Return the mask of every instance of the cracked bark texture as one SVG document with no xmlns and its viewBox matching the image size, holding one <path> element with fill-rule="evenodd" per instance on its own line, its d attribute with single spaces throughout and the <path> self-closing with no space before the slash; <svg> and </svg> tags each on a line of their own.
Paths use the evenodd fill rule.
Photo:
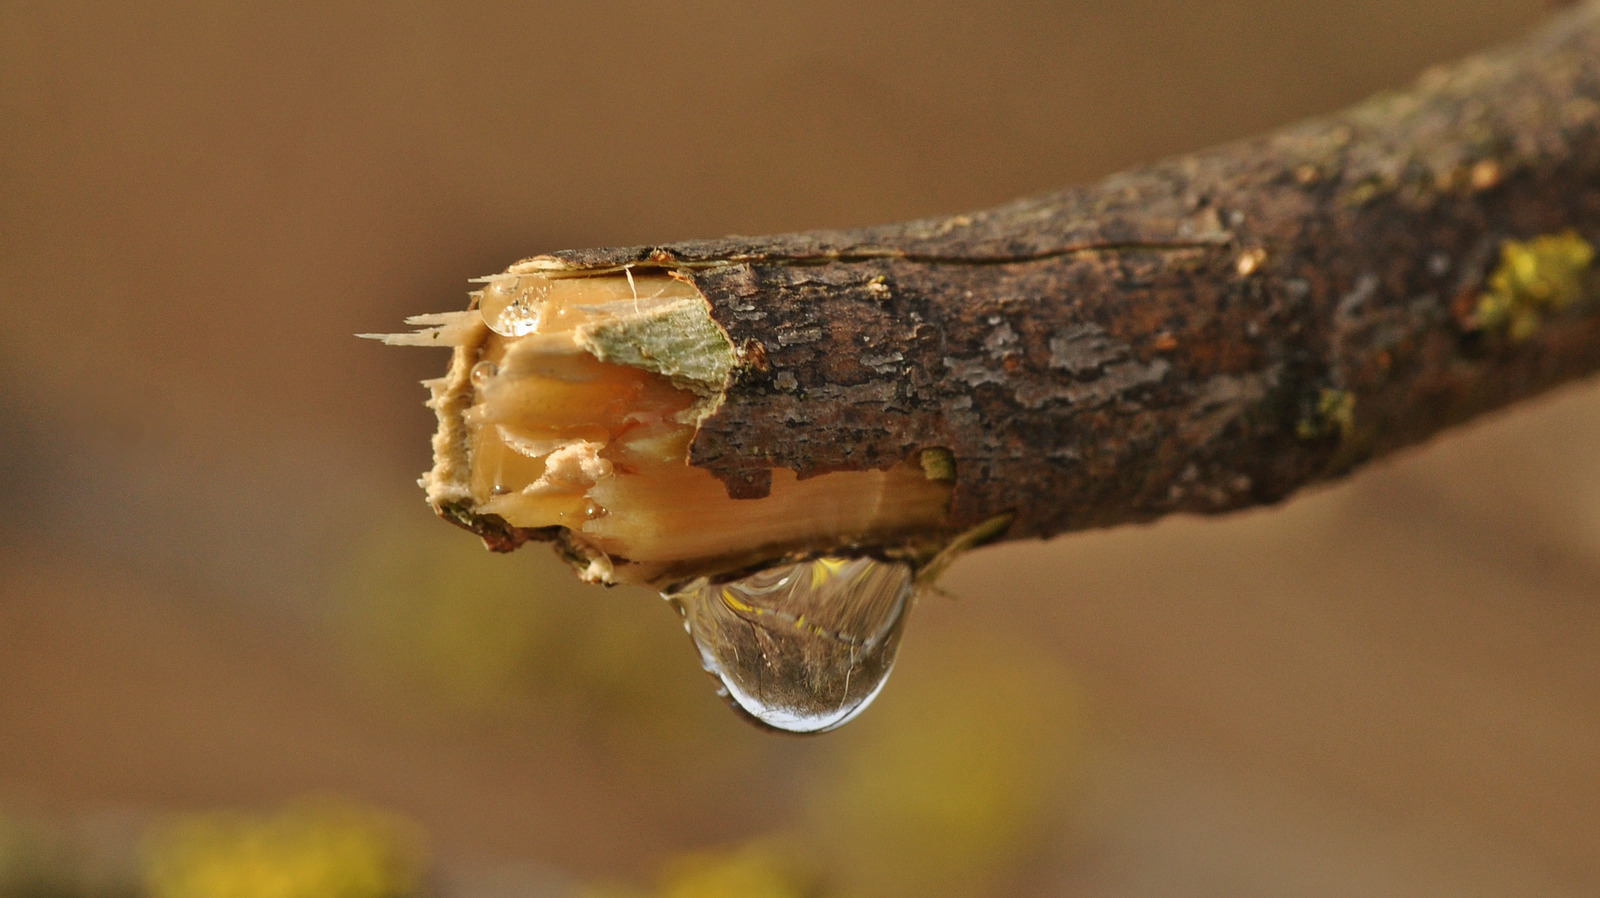
<svg viewBox="0 0 1600 898">
<path fill-rule="evenodd" d="M 1584 247 L 1600 240 L 1600 3 L 1565 11 L 1521 44 L 1426 73 L 1413 88 L 1265 136 L 1122 173 L 1097 183 L 966 215 L 862 229 L 555 253 L 537 260 L 542 267 L 597 270 L 663 268 L 692 280 L 744 357 L 718 410 L 701 424 L 689 460 L 721 477 L 735 497 L 760 498 L 775 466 L 809 474 L 890 466 L 928 447 L 946 447 L 957 463 L 950 526 L 958 531 L 1005 512 L 1014 516 L 1007 538 L 1034 537 L 1185 512 L 1218 512 L 1274 501 L 1475 416 L 1600 369 L 1600 290 L 1586 259 L 1575 274 L 1576 300 L 1538 314 L 1533 332 L 1510 334 L 1484 321 L 1480 300 L 1508 242 L 1571 232 Z"/>
</svg>

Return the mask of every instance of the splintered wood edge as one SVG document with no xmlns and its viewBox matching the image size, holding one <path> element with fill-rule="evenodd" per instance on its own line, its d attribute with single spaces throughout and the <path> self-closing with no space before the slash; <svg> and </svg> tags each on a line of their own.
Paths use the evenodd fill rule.
<svg viewBox="0 0 1600 898">
<path fill-rule="evenodd" d="M 954 544 L 942 525 L 954 472 L 947 451 L 927 449 L 885 475 L 929 483 L 925 498 L 913 499 L 905 520 L 876 520 L 870 528 L 837 533 L 824 526 L 806 540 L 762 540 L 756 528 L 734 528 L 717 536 L 727 544 L 712 555 L 701 550 L 692 557 L 638 561 L 606 551 L 601 542 L 567 526 L 522 527 L 485 510 L 473 487 L 473 429 L 468 412 L 479 398 L 472 374 L 491 340 L 514 342 L 520 338 L 498 338 L 481 315 L 481 290 L 467 311 L 417 316 L 407 321 L 422 328 L 409 334 L 372 335 L 390 345 L 453 347 L 449 370 L 441 377 L 425 381 L 439 426 L 433 437 L 434 465 L 419 481 L 431 506 L 441 517 L 480 536 L 490 550 L 509 551 L 530 540 L 550 542 L 584 579 L 605 583 L 639 583 L 655 586 L 773 563 L 781 559 L 846 550 L 892 556 L 924 565 Z M 711 315 L 710 305 L 687 278 L 677 277 L 695 296 L 641 308 L 624 306 L 618 313 L 578 325 L 570 332 L 577 347 L 601 362 L 658 374 L 695 398 L 680 419 L 691 436 L 702 420 L 715 412 L 740 368 L 759 363 L 739 351 Z M 561 280 L 626 277 L 632 287 L 632 273 L 626 270 L 576 271 L 548 268 L 542 260 L 530 260 L 482 281 L 548 277 L 559 272 Z M 858 499 L 859 482 L 823 475 L 804 488 L 813 496 L 831 480 L 842 503 Z M 723 500 L 775 504 L 794 500 L 798 487 L 760 498 L 736 499 L 736 485 L 722 484 Z M 698 526 L 695 507 L 679 509 L 686 534 Z M 671 270 L 647 269 L 647 274 L 672 274 Z M 689 466 L 687 456 L 671 461 Z"/>
</svg>

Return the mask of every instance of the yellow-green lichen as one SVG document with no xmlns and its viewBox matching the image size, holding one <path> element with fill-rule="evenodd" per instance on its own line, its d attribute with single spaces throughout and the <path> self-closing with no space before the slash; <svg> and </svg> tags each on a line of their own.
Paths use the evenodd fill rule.
<svg viewBox="0 0 1600 898">
<path fill-rule="evenodd" d="M 1351 207 L 1358 207 L 1363 206 L 1383 195 L 1393 192 L 1395 185 L 1375 178 L 1370 178 L 1359 182 L 1341 194 L 1340 198 L 1345 205 Z"/>
<path fill-rule="evenodd" d="M 942 447 L 935 447 L 922 450 L 919 456 L 919 463 L 927 480 L 950 482 L 955 482 L 956 474 L 954 455 L 947 449 Z"/>
<path fill-rule="evenodd" d="M 709 308 L 703 300 L 687 299 L 632 314 L 621 315 L 577 328 L 577 341 L 603 362 L 640 368 L 665 375 L 704 395 L 716 395 L 723 389 L 730 373 L 738 363 L 738 356 L 726 334 L 711 317 Z"/>
<path fill-rule="evenodd" d="M 1332 389 L 1321 389 L 1313 409 L 1296 424 L 1296 434 L 1300 439 L 1309 440 L 1335 434 L 1343 438 L 1349 437 L 1354 430 L 1355 422 L 1354 416 L 1356 401 L 1354 394 L 1346 390 Z"/>
<path fill-rule="evenodd" d="M 1484 292 L 1479 297 L 1476 311 L 1478 324 L 1484 330 L 1501 334 L 1513 342 L 1525 340 L 1536 333 L 1546 316 L 1560 312 L 1582 296 L 1584 277 L 1593 262 L 1595 251 L 1593 245 L 1572 231 L 1559 234 L 1540 236 L 1527 241 L 1507 241 L 1502 244 L 1500 263 L 1487 278 Z"/>
</svg>

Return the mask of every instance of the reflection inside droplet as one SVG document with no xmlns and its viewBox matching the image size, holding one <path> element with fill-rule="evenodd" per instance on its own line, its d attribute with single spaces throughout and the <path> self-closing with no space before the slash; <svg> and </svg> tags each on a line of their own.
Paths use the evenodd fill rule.
<svg viewBox="0 0 1600 898">
<path fill-rule="evenodd" d="M 473 366 L 469 373 L 469 378 L 473 387 L 478 390 L 483 390 L 487 385 L 498 373 L 498 366 L 492 361 L 480 361 Z"/>
<path fill-rule="evenodd" d="M 826 557 L 775 566 L 737 579 L 714 582 L 702 577 L 665 596 L 680 612 L 700 652 L 704 668 L 719 679 L 726 695 L 738 709 L 766 726 L 797 733 L 823 732 L 845 723 L 869 705 L 882 688 L 893 665 L 904 620 L 911 603 L 914 574 L 909 564 L 866 557 Z"/>
<path fill-rule="evenodd" d="M 490 329 L 503 336 L 514 337 L 532 333 L 538 328 L 547 286 L 524 287 L 520 278 L 509 276 L 494 280 L 481 292 L 479 304 L 480 313 Z"/>
</svg>

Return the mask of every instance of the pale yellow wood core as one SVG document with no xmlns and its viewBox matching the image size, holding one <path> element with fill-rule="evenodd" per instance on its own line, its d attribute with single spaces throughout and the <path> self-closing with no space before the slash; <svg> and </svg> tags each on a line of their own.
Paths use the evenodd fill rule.
<svg viewBox="0 0 1600 898">
<path fill-rule="evenodd" d="M 566 547 L 589 563 L 589 578 L 660 585 L 672 579 L 794 555 L 941 533 L 950 497 L 951 479 L 914 457 L 890 469 L 830 473 L 801 480 L 790 470 L 774 469 L 770 494 L 758 499 L 731 499 L 720 479 L 687 461 L 698 423 L 715 410 L 739 357 L 693 285 L 662 273 L 557 277 L 516 269 L 490 280 L 477 295 L 478 311 L 416 318 L 433 329 L 390 340 L 416 345 L 455 344 L 458 354 L 452 374 L 432 384 L 441 424 L 434 470 L 422 480 L 434 505 L 460 507 L 525 530 L 564 527 Z"/>
</svg>

